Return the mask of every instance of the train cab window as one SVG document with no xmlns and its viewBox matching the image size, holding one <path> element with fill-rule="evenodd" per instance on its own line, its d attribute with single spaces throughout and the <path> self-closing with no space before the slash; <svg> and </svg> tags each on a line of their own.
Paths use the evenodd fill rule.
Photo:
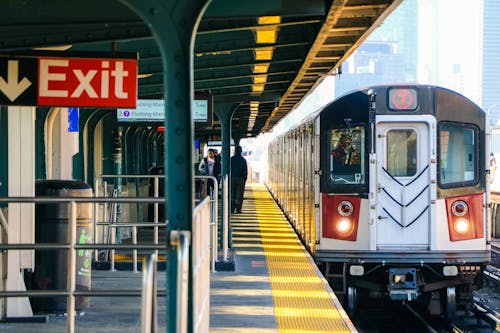
<svg viewBox="0 0 500 333">
<path fill-rule="evenodd" d="M 395 130 L 389 130 L 386 135 L 387 141 L 386 169 L 393 177 L 410 177 L 415 175 L 417 171 L 417 134 L 415 130 L 409 129 L 399 129 Z"/>
<path fill-rule="evenodd" d="M 452 185 L 452 186 L 469 185 L 477 182 L 478 176 L 478 155 L 476 151 L 476 142 L 478 139 L 478 132 L 477 128 L 471 125 L 460 124 L 448 122 L 443 122 L 438 126 L 439 132 L 439 183 L 445 187 Z"/>
<path fill-rule="evenodd" d="M 329 139 L 330 145 L 330 180 L 334 185 L 355 184 L 365 184 L 365 129 L 361 126 L 355 126 L 357 127 L 334 129 L 331 130 Z"/>
</svg>

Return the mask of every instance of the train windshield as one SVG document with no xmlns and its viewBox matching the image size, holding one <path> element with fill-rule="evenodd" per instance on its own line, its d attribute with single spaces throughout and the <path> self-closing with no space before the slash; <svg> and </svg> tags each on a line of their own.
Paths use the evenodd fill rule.
<svg viewBox="0 0 500 333">
<path fill-rule="evenodd" d="M 473 184 L 478 181 L 478 155 L 476 151 L 478 132 L 477 128 L 471 125 L 459 124 L 448 122 L 442 122 L 439 127 L 439 135 L 440 143 L 439 147 L 440 165 L 440 185 L 445 186 L 460 186 Z"/>
<path fill-rule="evenodd" d="M 353 184 L 365 184 L 365 129 L 362 125 L 349 128 L 340 128 L 332 129 L 330 133 L 330 180 L 334 185 Z"/>
</svg>

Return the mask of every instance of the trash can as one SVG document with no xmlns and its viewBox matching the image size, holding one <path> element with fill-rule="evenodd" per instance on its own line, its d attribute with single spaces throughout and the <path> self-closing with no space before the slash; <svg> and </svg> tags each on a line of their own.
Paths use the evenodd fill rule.
<svg viewBox="0 0 500 333">
<path fill-rule="evenodd" d="M 64 202 L 59 204 L 35 204 L 35 243 L 51 243 L 68 244 L 68 229 L 70 218 L 69 204 Z M 40 250 L 35 252 L 35 268 L 33 273 L 32 288 L 42 290 L 67 290 L 67 250 Z M 92 188 L 85 182 L 69 180 L 38 180 L 35 184 L 35 196 L 68 197 L 93 197 Z M 76 203 L 76 220 L 77 225 L 76 238 L 77 244 L 93 243 L 93 203 Z M 76 290 L 87 291 L 91 289 L 91 265 L 92 261 L 91 250 L 77 250 L 76 257 Z M 30 299 L 34 312 L 66 312 L 66 305 L 67 297 L 62 296 L 44 298 L 34 297 Z M 75 310 L 80 311 L 89 307 L 90 303 L 90 297 L 75 297 Z"/>
</svg>

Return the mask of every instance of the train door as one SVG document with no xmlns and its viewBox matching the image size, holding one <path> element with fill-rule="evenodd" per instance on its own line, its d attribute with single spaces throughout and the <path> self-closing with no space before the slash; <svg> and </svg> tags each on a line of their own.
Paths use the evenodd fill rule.
<svg viewBox="0 0 500 333">
<path fill-rule="evenodd" d="M 406 116 L 405 121 L 401 121 L 401 116 L 377 116 L 376 133 L 377 177 L 376 181 L 378 193 L 377 218 L 377 249 L 384 250 L 396 250 L 400 248 L 428 249 L 430 240 L 429 233 L 431 223 L 430 204 L 431 178 L 430 155 L 432 140 L 430 134 L 433 120 L 427 117 L 428 121 L 422 121 L 425 116 Z"/>
</svg>

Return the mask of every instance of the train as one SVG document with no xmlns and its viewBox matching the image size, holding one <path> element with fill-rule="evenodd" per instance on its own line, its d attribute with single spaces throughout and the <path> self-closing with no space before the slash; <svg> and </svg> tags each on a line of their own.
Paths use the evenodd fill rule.
<svg viewBox="0 0 500 333">
<path fill-rule="evenodd" d="M 268 148 L 269 173 L 267 186 L 338 296 L 342 299 L 348 312 L 355 312 L 360 300 L 366 298 L 403 302 L 415 302 L 426 307 L 431 314 L 455 317 L 458 307 L 468 307 L 474 290 L 482 287 L 483 271 L 490 260 L 491 225 L 489 189 L 489 123 L 487 115 L 481 108 L 459 93 L 438 86 L 397 84 L 367 87 L 347 93 L 314 112 L 288 131 L 273 139 Z"/>
</svg>

